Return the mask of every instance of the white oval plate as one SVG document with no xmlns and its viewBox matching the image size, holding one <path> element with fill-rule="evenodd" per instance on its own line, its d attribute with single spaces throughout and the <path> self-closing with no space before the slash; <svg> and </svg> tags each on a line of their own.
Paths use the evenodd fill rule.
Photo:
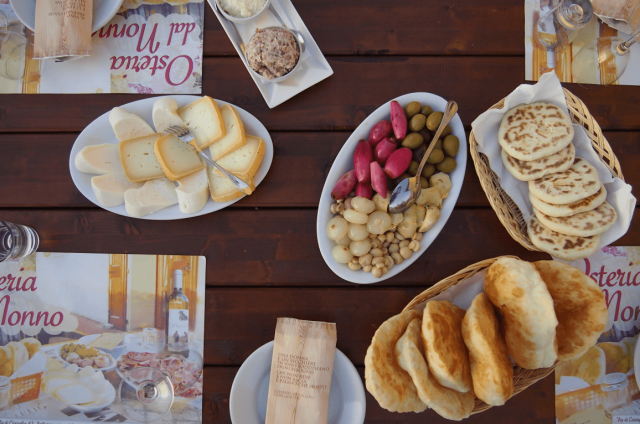
<svg viewBox="0 0 640 424">
<path fill-rule="evenodd" d="M 75 166 L 74 161 L 76 156 L 81 149 L 90 145 L 108 143 L 119 143 L 108 120 L 109 111 L 96 119 L 83 130 L 76 140 L 71 150 L 69 165 L 72 179 L 79 191 L 89 200 L 101 208 L 123 216 L 130 217 L 125 208 L 124 204 L 116 207 L 104 207 L 99 203 L 91 186 L 91 178 L 96 175 L 80 172 Z M 271 165 L 273 157 L 273 143 L 267 130 L 259 120 L 246 111 L 236 106 L 232 105 L 238 113 L 244 125 L 247 134 L 257 136 L 263 139 L 266 145 L 264 158 L 254 178 L 256 188 L 266 175 Z M 140 218 L 138 219 L 159 220 L 172 220 L 189 218 L 206 214 L 220 210 L 232 204 L 246 196 L 229 202 L 219 203 L 209 199 L 203 209 L 193 214 L 185 214 L 180 211 L 178 204 Z M 152 126 L 152 110 L 154 102 L 161 97 L 153 97 L 122 105 L 124 109 L 139 116 Z M 167 96 L 176 100 L 180 108 L 201 98 L 200 96 L 184 95 Z M 219 100 L 215 100 L 220 107 L 229 103 Z M 208 154 L 208 148 L 203 151 Z"/>
<path fill-rule="evenodd" d="M 457 168 L 449 175 L 452 183 L 452 187 L 447 198 L 443 200 L 440 218 L 432 228 L 423 234 L 420 251 L 412 255 L 410 259 L 403 261 L 400 265 L 396 265 L 383 277 L 377 278 L 368 272 L 351 270 L 346 264 L 337 263 L 332 256 L 332 249 L 336 244 L 326 236 L 326 224 L 334 216 L 329 209 L 333 201 L 330 194 L 339 178 L 353 168 L 353 155 L 358 142 L 363 139 L 368 139 L 369 132 L 375 124 L 384 119 L 390 120 L 390 100 L 370 114 L 357 128 L 345 143 L 336 158 L 327 177 L 321 196 L 317 220 L 317 235 L 319 247 L 324 260 L 332 271 L 341 278 L 350 282 L 361 284 L 368 284 L 380 282 L 399 274 L 419 258 L 436 238 L 448 220 L 453 210 L 463 183 L 467 158 L 467 143 L 463 125 L 458 114 L 449 122 L 453 130 L 452 134 L 458 137 L 460 142 L 459 152 L 456 156 Z M 417 92 L 404 95 L 391 100 L 397 100 L 403 108 L 410 101 L 417 101 L 424 105 L 431 106 L 434 111 L 444 111 L 447 101 L 441 97 L 430 93 Z"/>
<path fill-rule="evenodd" d="M 112 404 L 116 397 L 116 391 L 114 387 L 108 380 L 105 386 L 108 393 L 108 397 L 106 397 L 104 402 L 100 404 L 95 404 L 90 406 L 78 404 L 74 404 L 68 405 L 72 408 L 78 411 L 83 412 L 87 412 L 96 411 L 104 408 Z"/>
<path fill-rule="evenodd" d="M 109 357 L 110 361 L 109 366 L 102 368 L 92 367 L 97 371 L 103 371 L 110 370 L 116 367 L 117 362 L 114 358 L 110 353 L 106 352 L 102 349 L 95 348 Z M 64 345 L 56 345 L 54 351 L 58 358 L 62 361 L 68 366 L 71 364 L 61 357 L 61 347 Z M 75 344 L 86 344 L 79 341 L 72 343 Z"/>
<path fill-rule="evenodd" d="M 92 32 L 97 31 L 109 22 L 115 15 L 121 6 L 124 0 L 93 0 L 93 13 Z M 26 27 L 33 31 L 35 30 L 35 10 L 36 0 L 10 0 L 11 6 L 16 15 Z"/>
<path fill-rule="evenodd" d="M 229 406 L 232 423 L 237 424 L 261 424 L 265 423 L 273 348 L 274 341 L 272 341 L 259 348 L 249 356 L 239 369 L 235 377 L 231 388 Z M 351 361 L 336 348 L 329 399 L 327 424 L 362 424 L 365 418 L 366 400 L 362 381 Z"/>
</svg>

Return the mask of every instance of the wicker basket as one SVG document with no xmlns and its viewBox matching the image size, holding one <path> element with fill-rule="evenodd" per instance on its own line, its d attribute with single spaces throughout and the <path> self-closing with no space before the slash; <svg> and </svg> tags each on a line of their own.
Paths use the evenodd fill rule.
<svg viewBox="0 0 640 424">
<path fill-rule="evenodd" d="M 478 145 L 475 139 L 473 131 L 471 131 L 469 138 L 471 155 L 480 181 L 492 207 L 503 225 L 512 237 L 525 248 L 532 251 L 542 251 L 533 245 L 528 235 L 526 223 L 519 208 L 501 187 L 497 176 L 490 167 L 488 158 L 478 151 Z M 582 101 L 566 89 L 563 89 L 572 122 L 583 126 L 591 141 L 592 146 L 603 162 L 611 172 L 613 176 L 624 180 L 619 162 L 607 141 L 604 137 L 601 129 Z M 504 108 L 504 98 L 489 109 L 495 109 Z"/>
<path fill-rule="evenodd" d="M 39 396 L 41 384 L 41 379 L 43 372 L 17 378 L 11 379 L 11 397 L 13 404 L 17 404 L 28 401 L 37 399 Z"/>
<path fill-rule="evenodd" d="M 497 257 L 479 262 L 469 266 L 449 277 L 437 283 L 417 296 L 405 307 L 403 311 L 417 308 L 421 309 L 422 303 L 438 295 L 461 282 L 470 278 L 476 274 L 487 269 L 496 261 L 501 257 Z M 515 366 L 513 373 L 514 390 L 512 397 L 521 392 L 528 387 L 552 373 L 558 362 L 551 367 L 533 370 L 525 369 Z M 476 397 L 475 404 L 472 414 L 480 413 L 487 410 L 492 407 Z M 518 258 L 514 256 L 501 256 L 506 257 Z"/>
</svg>

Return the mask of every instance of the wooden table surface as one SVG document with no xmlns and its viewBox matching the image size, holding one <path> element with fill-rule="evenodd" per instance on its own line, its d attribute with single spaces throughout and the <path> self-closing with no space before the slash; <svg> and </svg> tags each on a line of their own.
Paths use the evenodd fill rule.
<svg viewBox="0 0 640 424">
<path fill-rule="evenodd" d="M 40 251 L 205 255 L 207 263 L 204 423 L 230 423 L 229 392 L 238 367 L 256 349 L 273 338 L 277 316 L 337 322 L 339 347 L 363 374 L 364 354 L 377 327 L 424 289 L 474 262 L 508 253 L 529 260 L 549 258 L 546 254 L 529 252 L 511 239 L 490 207 L 469 157 L 465 181 L 454 212 L 436 241 L 416 263 L 400 275 L 375 285 L 361 286 L 342 281 L 333 274 L 320 257 L 315 230 L 317 207 L 324 180 L 339 150 L 354 129 L 378 106 L 402 94 L 418 91 L 431 92 L 458 102 L 460 116 L 468 132 L 473 119 L 524 82 L 524 0 L 449 0 L 445 2 L 360 0 L 294 0 L 295 6 L 334 70 L 334 75 L 270 111 L 208 5 L 205 18 L 203 94 L 238 105 L 256 116 L 271 132 L 276 152 L 270 172 L 254 194 L 219 212 L 190 219 L 162 222 L 126 218 L 97 208 L 76 189 L 69 175 L 69 152 L 79 132 L 94 119 L 114 107 L 145 97 L 140 95 L 1 95 L 0 102 L 0 211 L 2 219 L 35 227 L 41 238 Z M 603 129 L 621 163 L 625 179 L 632 185 L 640 184 L 640 87 L 563 85 L 583 100 Z M 554 422 L 554 378 L 548 377 L 501 406 L 471 417 L 467 422 L 504 423 Z M 430 411 L 420 414 L 400 414 L 384 411 L 368 393 L 366 423 L 414 423 L 446 421 Z M 640 245 L 640 215 L 636 214 L 629 232 L 615 245 Z"/>
</svg>

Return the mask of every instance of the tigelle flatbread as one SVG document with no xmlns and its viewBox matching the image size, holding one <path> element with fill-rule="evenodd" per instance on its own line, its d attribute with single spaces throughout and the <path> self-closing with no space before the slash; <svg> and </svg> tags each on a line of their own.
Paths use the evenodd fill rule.
<svg viewBox="0 0 640 424">
<path fill-rule="evenodd" d="M 592 195 L 584 199 L 572 203 L 561 205 L 555 205 L 544 202 L 533 195 L 529 192 L 529 198 L 533 206 L 538 210 L 544 214 L 553 217 L 565 217 L 592 210 L 596 208 L 606 201 L 607 193 L 605 186 L 603 184 L 599 191 Z"/>
<path fill-rule="evenodd" d="M 499 145 L 511 156 L 522 161 L 530 161 L 549 156 L 563 149 L 570 143 L 574 135 L 573 127 L 570 119 L 562 109 L 552 104 L 539 102 L 530 104 L 522 104 L 508 111 L 504 116 L 501 122 L 498 135 Z"/>
<path fill-rule="evenodd" d="M 598 250 L 600 243 L 600 235 L 588 237 L 571 236 L 558 233 L 541 224 L 534 214 L 528 223 L 528 235 L 533 244 L 541 250 L 561 259 L 570 260 L 575 260 L 587 257 L 594 253 Z"/>
<path fill-rule="evenodd" d="M 504 149 L 501 152 L 502 162 L 509 172 L 517 179 L 523 181 L 530 181 L 541 178 L 548 174 L 565 171 L 571 167 L 575 158 L 575 148 L 571 142 L 569 145 L 558 152 L 546 157 L 531 161 L 523 161 L 510 156 Z"/>
<path fill-rule="evenodd" d="M 588 197 L 596 193 L 602 185 L 597 170 L 583 158 L 576 158 L 573 165 L 567 170 L 559 173 L 550 174 L 540 179 L 529 182 L 529 189 L 531 193 L 542 201 L 553 204 L 566 204 L 575 202 Z"/>
<path fill-rule="evenodd" d="M 613 207 L 609 203 L 605 202 L 594 210 L 583 212 L 567 217 L 550 217 L 533 208 L 535 215 L 542 224 L 552 230 L 562 234 L 584 237 L 593 236 L 604 232 L 610 228 L 614 223 L 617 215 Z"/>
</svg>

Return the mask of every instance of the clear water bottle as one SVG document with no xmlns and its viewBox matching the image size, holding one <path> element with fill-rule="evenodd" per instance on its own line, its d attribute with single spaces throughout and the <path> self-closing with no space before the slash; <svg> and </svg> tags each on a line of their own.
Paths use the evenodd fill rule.
<svg viewBox="0 0 640 424">
<path fill-rule="evenodd" d="M 0 262 L 9 259 L 21 258 L 30 255 L 36 251 L 39 245 L 39 238 L 37 233 L 32 228 L 25 226 L 4 221 L 0 221 Z"/>
</svg>

